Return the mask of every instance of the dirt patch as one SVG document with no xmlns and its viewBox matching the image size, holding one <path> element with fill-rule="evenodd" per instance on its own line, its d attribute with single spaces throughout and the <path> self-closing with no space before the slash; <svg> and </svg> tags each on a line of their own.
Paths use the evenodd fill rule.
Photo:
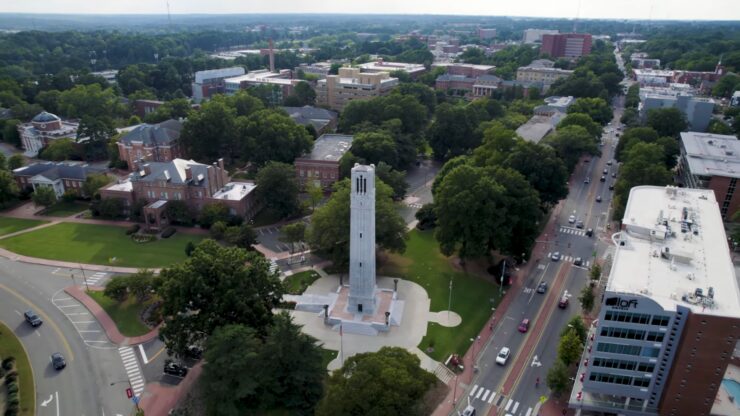
<svg viewBox="0 0 740 416">
<path fill-rule="evenodd" d="M 403 275 L 403 272 L 413 264 L 413 260 L 403 256 L 393 253 L 379 253 L 377 257 L 377 265 L 378 273 L 383 275 L 394 276 Z"/>
</svg>

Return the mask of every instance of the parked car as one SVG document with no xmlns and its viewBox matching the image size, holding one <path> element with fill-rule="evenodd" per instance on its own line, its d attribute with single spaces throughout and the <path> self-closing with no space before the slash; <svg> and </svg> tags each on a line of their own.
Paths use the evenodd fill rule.
<svg viewBox="0 0 740 416">
<path fill-rule="evenodd" d="M 164 371 L 165 374 L 171 375 L 179 377 L 184 377 L 187 375 L 188 371 L 187 367 L 174 361 L 167 359 L 169 360 L 165 360 Z"/>
<path fill-rule="evenodd" d="M 510 349 L 507 347 L 502 347 L 496 358 L 496 363 L 500 365 L 505 365 L 510 355 Z"/>
<path fill-rule="evenodd" d="M 476 414 L 476 410 L 473 406 L 469 405 L 463 410 L 462 415 L 463 416 L 475 416 Z"/>
<path fill-rule="evenodd" d="M 574 265 L 577 266 L 582 266 L 583 262 L 582 258 L 578 257 L 576 257 L 574 261 Z"/>
<path fill-rule="evenodd" d="M 585 184 L 589 184 L 590 182 L 590 178 L 588 177 L 586 177 L 584 181 Z"/>
<path fill-rule="evenodd" d="M 568 219 L 568 223 L 571 224 L 575 223 L 576 219 L 575 215 L 570 215 Z"/>
<path fill-rule="evenodd" d="M 542 283 L 541 281 L 537 287 L 536 292 L 542 294 L 546 293 L 548 287 L 547 283 L 543 281 Z"/>
<path fill-rule="evenodd" d="M 560 253 L 558 252 L 554 252 L 551 256 L 551 260 L 556 262 L 560 260 Z"/>
<path fill-rule="evenodd" d="M 43 322 L 35 312 L 31 310 L 29 310 L 24 313 L 24 317 L 26 321 L 27 322 L 33 327 L 37 327 L 41 325 Z"/>
<path fill-rule="evenodd" d="M 607 165 L 610 166 L 612 165 L 613 161 L 610 159 L 611 160 L 607 161 Z M 606 168 L 605 171 L 606 173 Z"/>
<path fill-rule="evenodd" d="M 578 220 L 576 224 L 576 228 L 582 229 L 583 227 L 584 229 L 584 222 L 582 220 Z"/>
<path fill-rule="evenodd" d="M 57 352 L 52 354 L 51 355 L 50 359 L 52 365 L 54 369 L 59 371 L 60 370 L 64 369 L 66 366 L 66 362 L 62 354 Z"/>
<path fill-rule="evenodd" d="M 606 169 L 603 169 L 603 174 L 606 175 L 608 174 L 608 168 L 604 168 Z"/>
<path fill-rule="evenodd" d="M 562 309 L 568 308 L 567 307 L 569 303 L 569 298 L 564 294 L 560 299 L 558 303 L 558 307 Z"/>
<path fill-rule="evenodd" d="M 187 347 L 186 353 L 187 357 L 193 359 L 198 360 L 202 358 L 203 352 L 202 348 L 196 345 L 191 345 Z"/>
<path fill-rule="evenodd" d="M 530 320 L 528 319 L 523 319 L 518 327 L 518 331 L 522 333 L 526 333 L 528 331 L 530 323 Z"/>
<path fill-rule="evenodd" d="M 585 234 L 587 235 L 585 236 L 592 237 L 593 235 L 593 230 L 594 229 L 590 228 L 588 229 L 587 229 Z"/>
<path fill-rule="evenodd" d="M 611 175 L 612 178 L 616 178 L 617 175 L 616 172 L 613 172 Z"/>
</svg>

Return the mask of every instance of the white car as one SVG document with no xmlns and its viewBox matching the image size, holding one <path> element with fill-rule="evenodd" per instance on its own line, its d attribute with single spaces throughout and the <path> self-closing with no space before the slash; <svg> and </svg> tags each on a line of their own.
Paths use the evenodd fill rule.
<svg viewBox="0 0 740 416">
<path fill-rule="evenodd" d="M 503 347 L 498 354 L 496 358 L 496 363 L 500 365 L 505 365 L 510 355 L 510 349 L 507 347 Z"/>
<path fill-rule="evenodd" d="M 568 219 L 568 223 L 570 224 L 574 224 L 576 220 L 576 219 L 575 215 L 570 215 Z"/>
</svg>

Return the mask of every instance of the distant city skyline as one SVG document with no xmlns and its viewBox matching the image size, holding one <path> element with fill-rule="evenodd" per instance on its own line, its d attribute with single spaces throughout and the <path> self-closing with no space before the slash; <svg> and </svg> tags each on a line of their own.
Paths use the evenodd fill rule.
<svg viewBox="0 0 740 416">
<path fill-rule="evenodd" d="M 497 0 L 469 0 L 462 2 L 453 2 L 434 0 L 408 0 L 403 2 L 394 0 L 376 0 L 372 2 L 357 2 L 350 0 L 324 0 L 320 2 L 305 0 L 276 0 L 269 2 L 260 1 L 220 0 L 209 2 L 190 0 L 169 0 L 170 12 L 174 14 L 242 14 L 320 13 L 365 14 L 422 14 L 455 15 L 506 16 L 601 19 L 704 20 L 740 20 L 740 0 L 715 0 L 702 4 L 687 0 L 580 0 L 528 0 L 516 2 Z M 6 3 L 0 6 L 0 13 L 114 14 L 167 14 L 167 0 L 148 1 L 136 0 L 113 0 L 94 2 L 87 0 L 27 0 Z"/>
</svg>

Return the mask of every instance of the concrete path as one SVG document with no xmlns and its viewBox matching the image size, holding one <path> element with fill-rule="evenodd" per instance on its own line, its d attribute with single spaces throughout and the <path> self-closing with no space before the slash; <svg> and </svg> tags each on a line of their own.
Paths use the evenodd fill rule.
<svg viewBox="0 0 740 416">
<path fill-rule="evenodd" d="M 15 253 L 5 249 L 0 248 L 0 256 L 7 258 L 11 260 L 25 263 L 43 265 L 51 267 L 56 267 L 74 269 L 83 269 L 87 271 L 121 273 L 128 274 L 137 272 L 140 268 L 110 266 L 90 264 L 84 264 L 80 263 L 45 259 L 26 256 Z M 161 269 L 149 269 L 158 274 Z"/>
</svg>

